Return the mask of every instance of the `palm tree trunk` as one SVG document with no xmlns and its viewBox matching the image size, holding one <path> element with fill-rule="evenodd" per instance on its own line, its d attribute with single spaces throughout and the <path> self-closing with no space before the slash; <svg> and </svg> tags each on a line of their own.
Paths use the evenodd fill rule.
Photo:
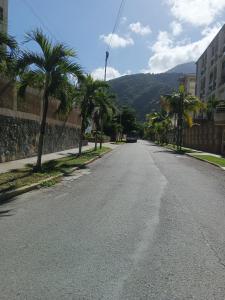
<svg viewBox="0 0 225 300">
<path fill-rule="evenodd" d="M 82 153 L 83 139 L 84 133 L 84 129 L 83 122 L 82 122 L 80 134 L 79 145 L 79 155 L 83 154 Z"/>
<path fill-rule="evenodd" d="M 41 171 L 42 165 L 42 157 L 44 141 L 45 130 L 46 128 L 46 123 L 48 107 L 48 95 L 45 91 L 44 93 L 43 102 L 44 103 L 43 108 L 42 118 L 40 128 L 39 140 L 38 144 L 38 148 L 37 163 L 35 169 L 37 171 Z"/>
<path fill-rule="evenodd" d="M 101 129 L 100 138 L 100 149 L 102 149 L 103 137 L 103 117 L 101 117 L 101 127 L 100 131 Z"/>
<path fill-rule="evenodd" d="M 95 148 L 94 148 L 96 152 L 97 148 L 97 141 L 98 143 L 97 138 L 97 131 L 96 129 L 95 136 Z"/>
</svg>

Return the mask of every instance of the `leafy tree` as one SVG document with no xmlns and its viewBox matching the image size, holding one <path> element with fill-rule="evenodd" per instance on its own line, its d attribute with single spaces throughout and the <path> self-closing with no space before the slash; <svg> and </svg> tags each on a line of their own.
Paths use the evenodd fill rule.
<svg viewBox="0 0 225 300">
<path fill-rule="evenodd" d="M 132 131 L 137 129 L 137 124 L 135 112 L 133 109 L 127 106 L 123 106 L 121 110 L 121 124 L 123 128 L 123 133 L 126 134 L 130 133 Z"/>
<path fill-rule="evenodd" d="M 110 136 L 112 141 L 117 141 L 122 139 L 123 128 L 121 124 L 121 115 L 119 111 L 113 116 L 113 117 L 109 119 L 104 122 L 104 131 L 106 135 Z"/>
<path fill-rule="evenodd" d="M 35 169 L 39 172 L 41 169 L 41 163 L 47 115 L 48 110 L 49 98 L 55 96 L 59 97 L 59 100 L 66 100 L 68 93 L 68 81 L 69 76 L 74 76 L 79 79 L 83 76 L 80 66 L 71 60 L 76 57 L 76 53 L 71 49 L 60 43 L 53 44 L 45 35 L 42 31 L 37 29 L 26 35 L 26 39 L 25 42 L 34 42 L 40 47 L 40 52 L 24 51 L 18 65 L 19 67 L 27 70 L 21 78 L 20 80 L 19 95 L 24 96 L 26 89 L 29 85 L 38 88 L 43 89 L 43 111 L 41 121 L 39 138 L 37 163 Z"/>
</svg>

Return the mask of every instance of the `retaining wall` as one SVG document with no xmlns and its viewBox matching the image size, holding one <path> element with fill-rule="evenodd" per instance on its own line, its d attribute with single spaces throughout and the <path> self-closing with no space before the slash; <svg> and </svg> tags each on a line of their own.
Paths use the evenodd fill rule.
<svg viewBox="0 0 225 300">
<path fill-rule="evenodd" d="M 183 134 L 183 144 L 184 146 L 203 151 L 208 152 L 219 154 L 225 154 L 225 125 L 223 126 L 217 126 L 212 122 L 206 121 L 202 121 L 197 125 L 195 125 L 191 128 L 185 128 Z"/>
<path fill-rule="evenodd" d="M 42 101 L 41 92 L 30 88 L 29 87 L 24 99 L 18 99 L 15 84 L 1 78 L 0 81 L 0 162 L 9 161 L 27 157 L 36 156 L 37 150 L 40 124 L 42 109 Z M 79 110 L 74 108 L 66 119 L 67 120 L 62 120 L 57 113 L 60 101 L 56 99 L 51 99 L 49 103 L 49 108 L 47 118 L 46 134 L 44 144 L 44 153 L 50 153 L 73 148 L 78 146 L 79 135 L 81 122 Z"/>
</svg>

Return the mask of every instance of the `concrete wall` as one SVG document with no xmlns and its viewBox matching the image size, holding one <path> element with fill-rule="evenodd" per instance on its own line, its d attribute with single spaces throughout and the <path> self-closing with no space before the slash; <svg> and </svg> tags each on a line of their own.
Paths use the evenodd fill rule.
<svg viewBox="0 0 225 300">
<path fill-rule="evenodd" d="M 42 108 L 41 94 L 37 91 L 29 88 L 24 99 L 18 99 L 15 85 L 8 82 L 6 80 L 0 79 L 0 162 L 9 161 L 36 155 L 37 151 L 38 140 Z M 79 110 L 77 109 L 73 109 L 66 120 L 62 120 L 57 114 L 57 110 L 60 103 L 57 99 L 51 99 L 49 105 L 46 133 L 44 145 L 44 153 L 49 153 L 73 148 L 78 146 L 79 133 L 81 120 Z"/>
<path fill-rule="evenodd" d="M 225 126 L 217 126 L 212 122 L 206 121 L 202 121 L 197 125 L 193 126 L 192 128 L 188 128 L 184 129 L 183 141 L 183 145 L 187 147 L 193 148 L 199 150 L 220 154 L 225 154 Z"/>
</svg>

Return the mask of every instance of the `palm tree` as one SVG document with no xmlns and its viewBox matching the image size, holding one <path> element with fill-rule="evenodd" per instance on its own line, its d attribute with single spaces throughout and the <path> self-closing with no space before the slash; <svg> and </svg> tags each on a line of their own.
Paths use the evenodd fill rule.
<svg viewBox="0 0 225 300">
<path fill-rule="evenodd" d="M 19 50 L 18 45 L 15 39 L 12 37 L 6 34 L 7 33 L 0 32 L 0 72 L 3 76 L 7 78 L 8 82 L 1 88 L 0 93 L 0 97 L 10 86 L 12 87 L 16 90 L 15 86 L 16 78 L 20 71 L 17 66 L 19 55 Z"/>
<path fill-rule="evenodd" d="M 43 109 L 40 128 L 37 162 L 35 169 L 40 172 L 41 168 L 41 163 L 45 131 L 49 100 L 50 97 L 59 97 L 59 100 L 65 99 L 68 92 L 68 79 L 70 75 L 79 79 L 83 76 L 79 65 L 71 60 L 76 57 L 76 53 L 71 49 L 60 43 L 53 44 L 42 31 L 37 29 L 28 34 L 27 34 L 25 42 L 35 42 L 40 48 L 41 52 L 24 51 L 18 65 L 21 68 L 26 68 L 29 70 L 22 75 L 20 81 L 19 95 L 24 96 L 26 89 L 29 85 L 43 90 Z"/>
<path fill-rule="evenodd" d="M 167 136 L 170 129 L 171 129 L 172 123 L 170 116 L 164 111 L 160 111 L 162 112 L 155 112 L 147 115 L 146 118 L 145 128 L 149 131 L 148 134 L 156 139 L 160 144 L 167 143 Z"/>
<path fill-rule="evenodd" d="M 219 104 L 220 102 L 219 100 L 214 97 L 216 96 L 212 97 L 208 100 L 208 101 L 205 108 L 208 120 L 211 121 L 213 121 L 214 117 L 214 113 L 216 109 L 216 108 Z"/>
<path fill-rule="evenodd" d="M 92 75 L 87 75 L 89 76 L 84 77 L 80 85 L 80 95 L 79 104 L 81 116 L 81 129 L 80 133 L 79 150 L 79 155 L 81 155 L 82 151 L 82 147 L 85 131 L 89 124 L 94 112 L 95 108 L 95 97 L 96 93 L 99 88 L 107 86 L 107 84 L 103 81 L 98 80 L 94 80 L 91 76 Z"/>
<path fill-rule="evenodd" d="M 11 56 L 16 49 L 17 49 L 18 45 L 15 39 L 7 34 L 3 32 L 0 32 L 0 63 L 6 59 L 6 58 Z"/>
<path fill-rule="evenodd" d="M 181 150 L 182 143 L 183 121 L 184 120 L 185 120 L 188 126 L 191 127 L 193 126 L 193 114 L 199 111 L 203 106 L 202 102 L 196 96 L 188 95 L 185 92 L 184 86 L 180 85 L 178 92 L 174 92 L 174 93 L 170 95 L 166 95 L 161 98 L 161 104 L 162 108 L 166 110 L 173 119 L 174 121 L 174 126 L 176 127 L 177 139 L 176 137 L 177 149 Z"/>
<path fill-rule="evenodd" d="M 97 90 L 95 97 L 95 103 L 97 108 L 96 113 L 96 119 L 97 119 L 100 126 L 100 149 L 102 148 L 103 138 L 103 133 L 104 121 L 108 120 L 106 119 L 108 118 L 112 118 L 113 114 L 116 112 L 116 108 L 113 101 L 115 98 L 115 96 L 114 95 L 109 93 L 109 88 L 107 85 L 107 88 L 101 88 Z"/>
</svg>

